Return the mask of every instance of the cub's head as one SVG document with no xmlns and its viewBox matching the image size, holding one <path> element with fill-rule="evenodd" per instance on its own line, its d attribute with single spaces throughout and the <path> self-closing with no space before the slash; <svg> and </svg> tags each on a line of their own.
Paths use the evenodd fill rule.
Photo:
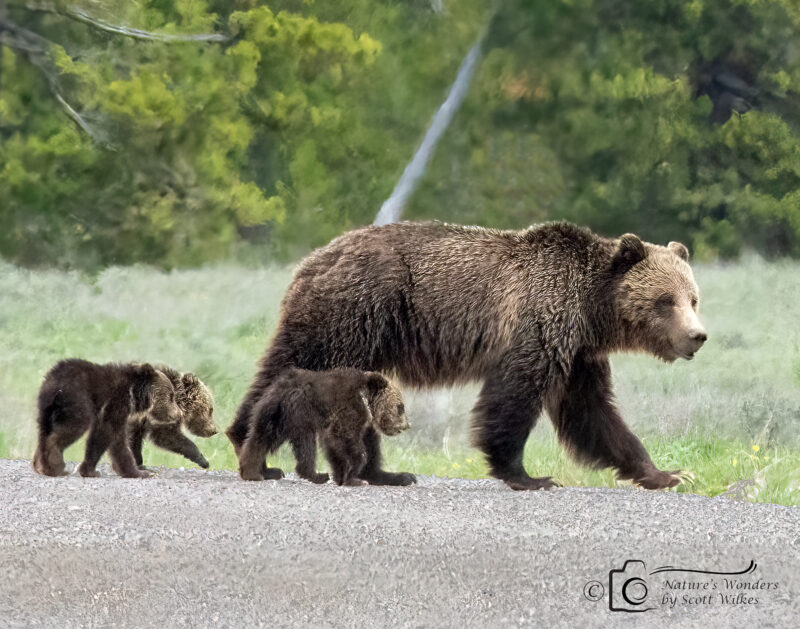
<svg viewBox="0 0 800 629">
<path fill-rule="evenodd" d="M 689 264 L 689 251 L 685 245 L 672 241 L 665 247 L 643 242 L 634 234 L 625 234 L 617 241 L 612 263 L 612 272 L 617 278 L 613 295 L 614 309 L 618 323 L 622 349 L 647 351 L 669 363 L 681 357 L 690 361 L 708 338 L 698 317 L 699 291 Z"/>
<path fill-rule="evenodd" d="M 183 413 L 176 401 L 176 391 L 171 381 L 166 375 L 149 364 L 135 365 L 131 393 L 133 412 L 137 414 L 148 414 L 157 421 L 166 422 L 179 422 L 183 417 Z"/>
<path fill-rule="evenodd" d="M 367 372 L 364 394 L 367 400 L 372 416 L 372 424 L 379 431 L 388 436 L 396 435 L 410 427 L 405 411 L 402 395 L 399 389 L 380 373 L 372 372 Z"/>
<path fill-rule="evenodd" d="M 186 373 L 181 376 L 180 385 L 178 391 L 178 402 L 184 413 L 183 423 L 192 434 L 202 437 L 209 437 L 217 434 L 218 429 L 213 420 L 214 400 L 210 391 L 206 385 L 192 373 Z"/>
</svg>

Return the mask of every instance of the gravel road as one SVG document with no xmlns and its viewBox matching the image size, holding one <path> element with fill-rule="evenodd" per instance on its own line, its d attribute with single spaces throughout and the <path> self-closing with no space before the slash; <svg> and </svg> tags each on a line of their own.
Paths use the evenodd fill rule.
<svg viewBox="0 0 800 629">
<path fill-rule="evenodd" d="M 156 477 L 144 480 L 122 480 L 101 466 L 103 479 L 47 478 L 34 474 L 28 461 L 0 459 L 0 627 L 245 627 L 256 626 L 375 627 L 630 626 L 633 617 L 639 626 L 800 626 L 800 509 L 642 490 L 567 488 L 544 492 L 512 492 L 498 482 L 421 478 L 418 485 L 406 488 L 316 486 L 293 478 L 247 484 L 232 473 L 161 469 Z M 626 590 L 635 608 L 653 607 L 642 614 L 609 610 L 609 587 L 619 601 L 622 572 L 609 578 L 609 570 L 622 568 L 626 560 L 645 561 L 628 567 L 642 571 L 643 581 Z M 733 576 L 680 572 L 649 573 L 661 566 L 739 573 L 754 560 L 758 566 L 748 574 Z"/>
</svg>

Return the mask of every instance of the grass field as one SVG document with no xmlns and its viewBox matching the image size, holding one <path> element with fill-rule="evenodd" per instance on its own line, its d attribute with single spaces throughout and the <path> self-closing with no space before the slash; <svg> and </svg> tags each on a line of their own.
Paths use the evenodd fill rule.
<svg viewBox="0 0 800 629">
<path fill-rule="evenodd" d="M 800 309 L 800 264 L 792 262 L 767 263 L 754 257 L 732 265 L 698 265 L 695 270 L 702 293 L 701 314 L 710 339 L 694 361 L 666 365 L 646 356 L 616 356 L 612 359 L 619 406 L 661 469 L 688 469 L 696 481 L 676 490 L 800 506 L 800 330 L 796 319 Z M 216 421 L 224 429 L 245 391 L 276 322 L 279 302 L 291 276 L 291 269 L 250 269 L 228 266 L 169 272 L 140 267 L 109 268 L 95 277 L 57 271 L 29 271 L 0 262 L 0 458 L 30 458 L 35 445 L 35 396 L 43 375 L 56 360 L 74 355 L 96 361 L 164 361 L 181 370 L 196 372 L 216 393 Z M 444 476 L 485 477 L 487 472 L 481 454 L 468 446 L 469 410 L 477 392 L 476 386 L 438 392 L 405 392 L 412 431 L 384 442 L 390 468 Z M 553 475 L 564 485 L 615 486 L 611 471 L 590 471 L 570 461 L 559 448 L 546 418 L 541 419 L 526 448 L 526 465 L 534 475 Z M 214 468 L 235 469 L 235 458 L 224 435 L 198 442 Z M 145 453 L 148 464 L 178 467 L 192 464 L 179 457 L 150 448 Z M 271 464 L 293 469 L 291 455 L 283 450 Z M 67 451 L 67 460 L 81 460 L 81 441 Z"/>
</svg>

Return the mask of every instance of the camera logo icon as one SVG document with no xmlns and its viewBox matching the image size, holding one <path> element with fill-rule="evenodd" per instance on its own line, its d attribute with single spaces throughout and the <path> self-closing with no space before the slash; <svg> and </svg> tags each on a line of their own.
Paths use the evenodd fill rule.
<svg viewBox="0 0 800 629">
<path fill-rule="evenodd" d="M 648 594 L 647 574 L 644 562 L 639 560 L 627 560 L 621 569 L 609 571 L 609 607 L 610 611 L 634 612 L 644 612 L 655 608 L 646 605 Z"/>
</svg>

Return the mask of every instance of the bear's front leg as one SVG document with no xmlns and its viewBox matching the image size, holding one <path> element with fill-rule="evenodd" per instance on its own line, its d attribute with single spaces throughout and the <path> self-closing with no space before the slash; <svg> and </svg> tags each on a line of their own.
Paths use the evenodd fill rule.
<svg viewBox="0 0 800 629">
<path fill-rule="evenodd" d="M 647 489 L 661 489 L 676 486 L 680 481 L 679 472 L 664 472 L 657 469 L 641 442 L 629 429 L 619 414 L 614 404 L 610 365 L 606 356 L 589 356 L 579 353 L 574 360 L 570 375 L 561 395 L 555 399 L 548 410 L 559 437 L 573 456 L 583 463 L 595 467 L 613 467 L 617 469 L 619 478 L 628 479 Z"/>
<path fill-rule="evenodd" d="M 402 486 L 408 486 L 417 482 L 414 474 L 402 472 L 396 473 L 386 471 L 381 468 L 382 462 L 382 457 L 380 449 L 380 437 L 377 431 L 370 426 L 364 432 L 362 439 L 367 455 L 367 459 L 359 473 L 359 477 L 371 485 Z"/>
<path fill-rule="evenodd" d="M 520 357 L 509 355 L 490 373 L 484 383 L 473 413 L 473 442 L 486 456 L 491 475 L 504 481 L 511 489 L 518 490 L 550 489 L 559 486 L 549 477 L 530 477 L 523 467 L 523 455 L 525 443 L 541 411 L 540 388 L 531 374 L 519 368 Z"/>
<path fill-rule="evenodd" d="M 124 478 L 147 478 L 152 475 L 149 471 L 139 469 L 137 465 L 133 454 L 130 449 L 125 436 L 122 434 L 115 438 L 112 442 L 109 449 L 109 454 L 112 464 L 112 469 L 120 476 Z"/>
<path fill-rule="evenodd" d="M 150 438 L 156 446 L 181 455 L 205 469 L 209 468 L 209 463 L 197 447 L 196 444 L 183 434 L 179 423 L 158 424 L 153 423 L 150 434 Z"/>
</svg>

